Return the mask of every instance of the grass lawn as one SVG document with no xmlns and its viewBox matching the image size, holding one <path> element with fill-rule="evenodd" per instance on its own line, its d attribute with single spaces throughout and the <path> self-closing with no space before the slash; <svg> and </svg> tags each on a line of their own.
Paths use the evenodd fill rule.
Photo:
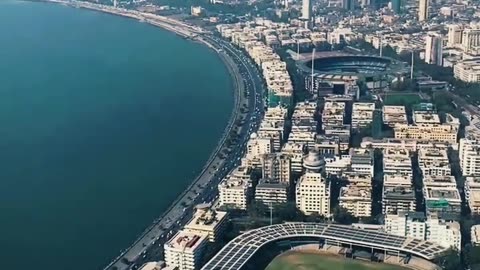
<svg viewBox="0 0 480 270">
<path fill-rule="evenodd" d="M 383 96 L 384 104 L 385 105 L 402 105 L 409 106 L 420 103 L 422 102 L 422 98 L 416 93 L 387 93 Z"/>
<path fill-rule="evenodd" d="M 399 266 L 379 263 L 374 263 L 363 261 L 348 259 L 342 257 L 329 254 L 317 253 L 305 251 L 290 251 L 276 257 L 267 267 L 266 270 L 405 270 L 407 269 Z"/>
</svg>

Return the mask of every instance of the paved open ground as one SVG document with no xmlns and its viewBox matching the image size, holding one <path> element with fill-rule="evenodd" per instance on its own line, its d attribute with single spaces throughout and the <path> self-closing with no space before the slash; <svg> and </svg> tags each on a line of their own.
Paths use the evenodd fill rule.
<svg viewBox="0 0 480 270">
<path fill-rule="evenodd" d="M 373 263 L 344 258 L 344 257 L 310 251 L 289 251 L 278 256 L 269 264 L 266 270 L 403 270 L 408 269 L 399 266 L 377 263 Z"/>
</svg>

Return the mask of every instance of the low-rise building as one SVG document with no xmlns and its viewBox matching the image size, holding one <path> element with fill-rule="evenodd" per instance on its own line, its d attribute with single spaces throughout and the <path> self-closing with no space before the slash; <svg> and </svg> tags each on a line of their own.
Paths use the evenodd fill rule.
<svg viewBox="0 0 480 270">
<path fill-rule="evenodd" d="M 351 123 L 352 129 L 355 129 L 367 127 L 372 122 L 373 118 L 373 113 L 375 109 L 375 103 L 367 103 L 355 102 L 357 103 L 353 103 L 352 110 L 352 116 Z"/>
<path fill-rule="evenodd" d="M 459 62 L 454 65 L 454 77 L 458 79 L 459 80 L 470 83 L 476 83 L 480 82 L 480 58 L 474 58 L 472 59 L 467 59 Z"/>
<path fill-rule="evenodd" d="M 194 233 L 184 231 L 180 231 L 164 245 L 165 255 L 165 260 L 168 266 L 175 267 L 181 270 L 195 270 L 200 269 L 200 265 L 204 249 L 208 241 L 207 235 Z"/>
<path fill-rule="evenodd" d="M 383 170 L 384 174 L 412 176 L 412 164 L 409 151 L 403 148 L 392 148 L 388 149 L 383 149 Z"/>
<path fill-rule="evenodd" d="M 385 231 L 390 234 L 411 237 L 423 240 L 431 241 L 445 247 L 452 247 L 458 250 L 461 250 L 461 235 L 460 224 L 455 220 L 448 216 L 450 215 L 432 213 L 427 215 L 421 212 L 400 212 L 396 214 L 387 214 L 385 217 Z"/>
<path fill-rule="evenodd" d="M 418 125 L 419 124 L 440 124 L 440 119 L 438 114 L 434 112 L 430 111 L 415 111 L 413 114 L 413 123 Z"/>
<path fill-rule="evenodd" d="M 341 188 L 339 198 L 339 205 L 344 208 L 350 213 L 354 216 L 359 217 L 367 217 L 371 216 L 372 197 L 371 196 L 371 187 L 360 186 L 353 184 Z"/>
<path fill-rule="evenodd" d="M 227 175 L 223 181 L 218 185 L 219 192 L 220 206 L 224 206 L 229 208 L 233 208 L 237 209 L 246 210 L 250 199 L 252 195 L 252 182 L 250 176 L 250 170 L 246 167 L 238 167 L 233 170 L 231 174 Z"/>
<path fill-rule="evenodd" d="M 423 193 L 425 201 L 426 209 L 428 213 L 432 213 L 439 212 L 443 213 L 447 212 L 452 213 L 460 213 L 461 209 L 461 199 L 459 191 L 456 187 L 435 187 L 423 186 Z"/>
<path fill-rule="evenodd" d="M 415 139 L 419 141 L 425 141 L 446 142 L 452 144 L 456 144 L 457 140 L 458 131 L 458 127 L 454 125 L 446 124 L 421 124 L 417 125 L 399 124 L 394 125 L 394 134 L 396 139 Z"/>
<path fill-rule="evenodd" d="M 416 207 L 416 201 L 415 190 L 410 186 L 383 186 L 382 203 L 382 210 L 383 214 L 394 214 L 400 211 L 415 211 Z"/>
<path fill-rule="evenodd" d="M 388 126 L 393 127 L 397 124 L 407 124 L 407 118 L 405 106 L 388 106 L 388 105 L 383 107 L 382 111 L 383 119 L 383 123 Z"/>
<path fill-rule="evenodd" d="M 288 184 L 284 182 L 279 182 L 273 179 L 261 179 L 255 189 L 255 200 L 263 203 L 267 205 L 286 203 L 288 195 Z"/>
<path fill-rule="evenodd" d="M 367 173 L 373 176 L 374 172 L 374 154 L 372 149 L 356 148 L 351 148 L 350 151 L 351 162 L 350 167 L 352 171 L 359 173 Z"/>
<path fill-rule="evenodd" d="M 340 175 L 345 171 L 349 170 L 350 165 L 351 163 L 351 159 L 350 155 L 342 155 L 338 156 L 335 156 L 325 157 L 325 172 L 329 175 Z"/>
<path fill-rule="evenodd" d="M 326 102 L 325 102 L 322 114 L 322 130 L 324 130 L 329 126 L 334 126 L 343 125 L 344 121 L 345 111 L 345 102 L 328 101 Z"/>
</svg>

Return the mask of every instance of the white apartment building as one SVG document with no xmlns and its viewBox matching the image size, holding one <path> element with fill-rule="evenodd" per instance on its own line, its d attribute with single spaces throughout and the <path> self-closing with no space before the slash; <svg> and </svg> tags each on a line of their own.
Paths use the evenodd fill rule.
<svg viewBox="0 0 480 270">
<path fill-rule="evenodd" d="M 218 185 L 219 194 L 220 206 L 224 206 L 237 209 L 246 210 L 247 206 L 252 194 L 252 182 L 250 176 L 250 170 L 245 167 L 237 167 Z"/>
<path fill-rule="evenodd" d="M 443 148 L 422 148 L 418 150 L 418 158 L 419 166 L 422 172 L 422 176 L 446 176 L 451 175 L 451 167 L 448 158 L 447 149 Z"/>
<path fill-rule="evenodd" d="M 353 184 L 349 184 L 348 186 L 341 188 L 338 200 L 339 200 L 339 205 L 344 208 L 350 213 L 354 216 L 359 217 L 367 217 L 371 216 L 372 197 L 371 196 L 371 186 L 361 186 Z"/>
<path fill-rule="evenodd" d="M 278 182 L 274 180 L 270 179 L 261 179 L 256 187 L 255 192 L 255 200 L 263 203 L 267 205 L 286 203 L 288 195 L 288 184 L 284 182 Z"/>
<path fill-rule="evenodd" d="M 273 150 L 276 151 L 280 151 L 281 147 L 281 143 L 283 139 L 283 127 L 278 126 L 276 123 L 270 122 L 262 121 L 259 128 L 257 132 L 257 137 L 260 138 L 265 138 L 270 139 L 272 140 Z"/>
<path fill-rule="evenodd" d="M 462 33 L 462 48 L 464 52 L 473 55 L 479 55 L 480 53 L 480 24 L 471 23 L 470 25 L 466 26 Z"/>
<path fill-rule="evenodd" d="M 281 152 L 282 154 L 287 155 L 290 159 L 291 167 L 291 171 L 294 172 L 301 172 L 303 167 L 304 145 L 300 143 L 299 143 L 288 142 L 283 145 Z"/>
<path fill-rule="evenodd" d="M 480 82 L 480 58 L 474 58 L 472 59 L 468 59 L 457 62 L 454 66 L 454 77 L 459 80 L 466 82 L 472 83 L 476 83 Z"/>
<path fill-rule="evenodd" d="M 480 244 L 480 225 L 473 225 L 471 228 L 471 241 L 472 245 L 477 246 Z"/>
<path fill-rule="evenodd" d="M 374 173 L 374 154 L 372 149 L 356 148 L 351 148 L 350 151 L 350 158 L 351 162 L 350 167 L 352 171 L 359 173 L 366 174 L 370 174 L 372 177 Z"/>
<path fill-rule="evenodd" d="M 393 127 L 397 124 L 408 124 L 407 119 L 405 106 L 392 106 L 386 105 L 388 106 L 383 106 L 382 111 L 383 124 Z"/>
<path fill-rule="evenodd" d="M 397 214 L 387 214 L 385 218 L 385 231 L 390 234 L 415 238 L 423 240 L 431 241 L 445 247 L 451 247 L 461 250 L 461 237 L 460 224 L 456 221 L 450 219 L 446 216 L 440 216 L 436 214 L 430 214 L 426 217 L 424 213 L 418 212 L 401 212 Z"/>
<path fill-rule="evenodd" d="M 227 219 L 227 212 L 219 211 L 210 208 L 210 205 L 200 205 L 196 207 L 196 210 L 192 218 L 184 227 L 185 232 L 195 233 L 205 235 L 210 242 L 214 242 L 220 238 L 224 232 Z"/>
<path fill-rule="evenodd" d="M 425 58 L 425 62 L 429 64 L 433 64 L 437 65 L 442 66 L 443 62 L 443 39 L 440 35 L 434 34 L 430 34 L 426 37 Z"/>
<path fill-rule="evenodd" d="M 294 143 L 314 145 L 316 140 L 316 132 L 314 131 L 305 132 L 301 131 L 293 131 L 289 134 L 288 141 L 289 142 Z"/>
<path fill-rule="evenodd" d="M 461 211 L 461 203 L 462 203 L 459 191 L 456 187 L 448 187 L 428 186 L 424 186 L 422 190 L 423 192 L 426 208 L 427 213 L 443 212 L 458 213 Z"/>
<path fill-rule="evenodd" d="M 463 27 L 460 25 L 449 25 L 448 30 L 448 39 L 447 46 L 450 47 L 456 47 L 462 44 Z"/>
<path fill-rule="evenodd" d="M 420 212 L 397 212 L 399 213 L 387 214 L 385 217 L 385 223 L 384 228 L 387 233 L 400 236 L 416 238 L 417 239 L 425 240 L 427 228 L 426 227 L 426 221 L 427 219 L 424 213 Z"/>
<path fill-rule="evenodd" d="M 440 118 L 438 114 L 437 113 L 422 111 L 415 111 L 413 114 L 413 123 L 416 124 L 440 124 Z"/>
<path fill-rule="evenodd" d="M 317 135 L 316 138 L 315 147 L 318 151 L 320 154 L 327 155 L 338 155 L 340 152 L 340 138 L 336 136 L 332 135 L 333 136 L 321 135 Z"/>
<path fill-rule="evenodd" d="M 412 176 L 412 164 L 409 152 L 406 148 L 385 148 L 383 151 L 383 170 L 384 174 L 390 174 L 399 175 Z"/>
<path fill-rule="evenodd" d="M 165 260 L 167 265 L 172 267 L 176 267 L 180 270 L 195 270 L 200 269 L 201 265 L 200 265 L 204 248 L 208 241 L 207 236 L 203 234 L 192 233 L 183 231 L 179 231 L 177 234 L 164 245 L 165 255 Z"/>
<path fill-rule="evenodd" d="M 322 130 L 324 130 L 329 126 L 339 126 L 343 125 L 345 113 L 345 103 L 343 102 L 332 101 L 329 101 L 325 102 L 322 114 Z"/>
<path fill-rule="evenodd" d="M 323 158 L 325 159 L 325 172 L 329 175 L 341 175 L 345 170 L 346 172 L 349 168 L 351 163 L 351 159 L 350 155 L 342 155 L 338 156 L 328 157 Z"/>
<path fill-rule="evenodd" d="M 476 214 L 479 215 L 480 213 L 480 176 L 467 176 L 464 185 L 464 190 L 466 202 L 467 202 L 472 213 L 472 214 Z"/>
<path fill-rule="evenodd" d="M 460 139 L 459 146 L 459 153 L 460 165 L 462 169 L 463 176 L 474 175 L 480 175 L 480 140 L 478 140 L 472 136 L 467 136 L 467 138 Z"/>
<path fill-rule="evenodd" d="M 384 174 L 384 183 L 382 197 L 382 210 L 383 214 L 389 214 L 401 212 L 406 211 L 415 211 L 416 203 L 415 191 L 412 185 L 412 179 L 411 175 L 405 174 Z"/>
<path fill-rule="evenodd" d="M 419 141 L 438 142 L 444 142 L 452 144 L 457 144 L 458 127 L 457 125 L 447 124 L 421 124 L 417 125 L 399 124 L 394 125 L 394 134 L 396 139 L 415 139 Z"/>
<path fill-rule="evenodd" d="M 323 178 L 321 174 L 317 173 L 308 172 L 302 175 L 296 185 L 296 205 L 298 209 L 307 215 L 314 214 L 318 214 L 322 216 L 328 217 L 331 215 L 330 210 L 330 187 L 331 183 L 327 179 Z"/>
<path fill-rule="evenodd" d="M 387 150 L 392 149 L 405 149 L 410 152 L 416 151 L 417 149 L 417 141 L 412 139 L 401 139 L 403 140 L 392 138 L 375 139 L 368 137 L 366 137 L 362 139 L 361 146 L 363 148 L 370 148 Z"/>
<path fill-rule="evenodd" d="M 285 121 L 287 114 L 288 110 L 286 108 L 279 106 L 275 107 L 268 107 L 263 118 L 266 121 L 275 123 L 277 126 L 284 127 Z"/>
<path fill-rule="evenodd" d="M 351 125 L 352 129 L 364 128 L 365 127 L 369 125 L 373 120 L 373 115 L 375 108 L 375 103 L 366 103 L 354 102 L 352 108 L 352 114 Z"/>
<path fill-rule="evenodd" d="M 438 215 L 433 215 L 427 219 L 427 231 L 426 240 L 431 241 L 443 246 L 448 247 L 452 247 L 459 251 L 461 250 L 461 229 L 460 225 L 457 221 L 449 220 L 445 220 L 438 217 Z"/>
<path fill-rule="evenodd" d="M 290 183 L 291 175 L 291 161 L 289 156 L 281 153 L 273 153 L 269 154 L 263 155 L 262 160 L 262 177 L 274 180 L 279 182 L 286 183 Z"/>
<path fill-rule="evenodd" d="M 249 166 L 258 167 L 261 163 L 261 157 L 266 154 L 269 154 L 273 152 L 273 140 L 270 138 L 259 138 L 256 133 L 252 133 L 250 139 L 247 143 L 245 157 Z"/>
</svg>

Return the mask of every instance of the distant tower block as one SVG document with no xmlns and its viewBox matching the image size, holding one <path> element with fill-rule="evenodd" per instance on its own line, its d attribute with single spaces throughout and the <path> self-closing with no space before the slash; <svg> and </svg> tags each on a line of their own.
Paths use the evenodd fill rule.
<svg viewBox="0 0 480 270">
<path fill-rule="evenodd" d="M 309 22 L 311 21 L 312 9 L 312 0 L 303 0 L 302 5 L 302 16 L 301 18 L 308 21 Z"/>
<path fill-rule="evenodd" d="M 418 20 L 422 22 L 425 21 L 427 21 L 429 16 L 428 12 L 429 6 L 429 0 L 419 0 L 419 7 L 418 16 Z"/>
<path fill-rule="evenodd" d="M 117 0 L 113 0 L 113 5 L 116 9 L 117 5 Z"/>
</svg>

